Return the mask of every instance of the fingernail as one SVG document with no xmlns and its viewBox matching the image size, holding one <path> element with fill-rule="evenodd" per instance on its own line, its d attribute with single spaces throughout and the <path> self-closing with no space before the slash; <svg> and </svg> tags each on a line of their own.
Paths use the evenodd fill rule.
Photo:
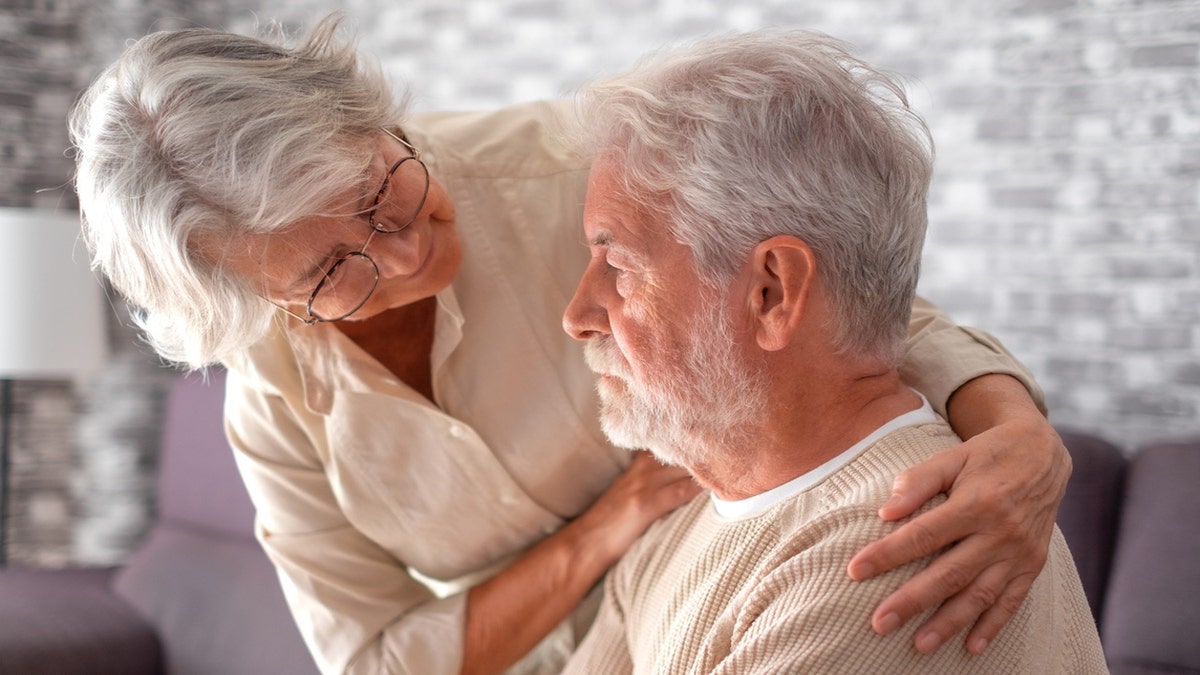
<svg viewBox="0 0 1200 675">
<path fill-rule="evenodd" d="M 874 564 L 867 562 L 855 564 L 851 570 L 851 577 L 856 580 L 863 580 L 871 578 L 875 572 Z"/>
<path fill-rule="evenodd" d="M 929 632 L 919 638 L 916 644 L 918 651 L 927 654 L 934 652 L 941 646 L 941 637 L 935 632 Z"/>
<path fill-rule="evenodd" d="M 886 508 L 895 504 L 900 501 L 901 497 L 898 493 L 892 493 L 888 500 L 884 504 L 882 508 Z"/>
<path fill-rule="evenodd" d="M 980 637 L 971 641 L 970 648 L 971 653 L 977 655 L 981 655 L 986 649 L 988 645 L 988 639 Z"/>
<path fill-rule="evenodd" d="M 886 614 L 880 622 L 879 621 L 878 632 L 882 635 L 888 635 L 895 631 L 900 625 L 900 618 L 895 612 Z"/>
</svg>

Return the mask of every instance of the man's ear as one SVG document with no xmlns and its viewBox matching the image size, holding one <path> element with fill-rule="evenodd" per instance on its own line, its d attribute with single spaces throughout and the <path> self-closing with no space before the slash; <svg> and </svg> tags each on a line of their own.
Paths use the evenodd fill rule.
<svg viewBox="0 0 1200 675">
<path fill-rule="evenodd" d="M 789 235 L 778 235 L 759 243 L 752 251 L 749 263 L 749 305 L 752 318 L 755 323 L 756 343 L 764 350 L 776 352 L 789 344 L 809 307 L 809 301 L 816 279 L 816 263 L 814 254 L 804 241 Z"/>
</svg>

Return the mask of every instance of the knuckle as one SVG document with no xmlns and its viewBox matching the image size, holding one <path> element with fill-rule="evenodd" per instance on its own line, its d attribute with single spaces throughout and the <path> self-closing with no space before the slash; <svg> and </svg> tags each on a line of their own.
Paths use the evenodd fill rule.
<svg viewBox="0 0 1200 675">
<path fill-rule="evenodd" d="M 1010 615 L 1015 613 L 1019 607 L 1024 601 L 1030 590 L 1036 578 L 1036 573 L 1029 573 L 1018 576 L 1010 582 L 997 602 L 997 605 L 1005 610 Z"/>
<path fill-rule="evenodd" d="M 947 595 L 959 592 L 963 589 L 969 589 L 971 583 L 974 579 L 974 575 L 961 565 L 952 564 L 944 567 L 940 570 L 938 575 L 939 585 L 947 591 Z"/>
<path fill-rule="evenodd" d="M 976 583 L 968 587 L 964 592 L 965 597 L 971 605 L 981 610 L 995 606 L 1001 597 L 998 590 L 987 584 L 981 583 Z"/>
<path fill-rule="evenodd" d="M 926 554 L 938 550 L 940 541 L 936 532 L 930 527 L 920 520 L 909 522 L 907 533 L 914 549 L 922 554 Z"/>
</svg>

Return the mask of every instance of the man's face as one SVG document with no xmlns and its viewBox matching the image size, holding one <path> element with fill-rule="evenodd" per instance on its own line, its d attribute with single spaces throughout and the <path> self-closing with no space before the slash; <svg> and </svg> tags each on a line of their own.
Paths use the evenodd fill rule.
<svg viewBox="0 0 1200 675">
<path fill-rule="evenodd" d="M 564 315 L 564 329 L 585 342 L 589 366 L 600 376 L 601 420 L 604 431 L 617 446 L 651 449 L 662 461 L 689 466 L 707 462 L 712 452 L 740 441 L 733 436 L 744 431 L 763 407 L 762 383 L 739 349 L 741 330 L 731 324 L 726 290 L 714 288 L 697 274 L 691 251 L 624 198 L 613 161 L 600 160 L 592 168 L 583 224 L 592 258 Z"/>
</svg>

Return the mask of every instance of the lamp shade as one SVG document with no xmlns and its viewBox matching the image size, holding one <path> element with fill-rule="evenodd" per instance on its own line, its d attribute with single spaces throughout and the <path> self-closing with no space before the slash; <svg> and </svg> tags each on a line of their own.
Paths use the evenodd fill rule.
<svg viewBox="0 0 1200 675">
<path fill-rule="evenodd" d="M 88 265 L 86 248 L 80 239 L 80 218 L 77 212 L 46 209 L 0 208 L 0 323 L 0 378 L 11 379 L 69 378 L 86 374 L 102 365 L 107 349 L 103 290 Z"/>
</svg>

